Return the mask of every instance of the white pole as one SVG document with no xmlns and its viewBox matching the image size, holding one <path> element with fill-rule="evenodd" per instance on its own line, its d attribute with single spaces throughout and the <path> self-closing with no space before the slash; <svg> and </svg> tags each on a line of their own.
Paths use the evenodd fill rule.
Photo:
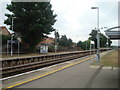
<svg viewBox="0 0 120 90">
<path fill-rule="evenodd" d="M 13 35 L 11 35 L 11 57 L 13 54 L 13 48 L 12 47 Z"/>
<path fill-rule="evenodd" d="M 90 58 L 91 56 L 91 39 L 90 41 Z"/>
<path fill-rule="evenodd" d="M 108 36 L 107 39 L 107 54 L 108 52 L 108 43 L 109 45 L 108 40 Z"/>
<path fill-rule="evenodd" d="M 13 54 L 13 43 L 12 45 L 13 41 L 13 35 L 15 34 L 11 34 L 11 57 Z M 13 26 L 14 22 L 13 24 L 14 18 L 15 18 L 17 17 L 12 17 L 12 30 L 13 32 L 13 28 L 14 24 Z"/>
<path fill-rule="evenodd" d="M 93 47 L 94 49 L 94 55 L 95 53 L 95 42 Z"/>
<path fill-rule="evenodd" d="M 13 54 L 13 48 L 12 47 L 13 35 L 11 33 L 11 57 Z M 13 16 L 12 18 L 12 32 L 13 30 Z"/>
<path fill-rule="evenodd" d="M 97 63 L 99 63 L 100 59 L 100 37 L 99 24 L 99 7 L 93 7 L 90 9 L 97 9 Z"/>
<path fill-rule="evenodd" d="M 100 37 L 99 24 L 99 8 L 97 8 L 98 12 L 97 19 L 98 23 L 97 24 L 97 31 L 98 29 L 97 36 L 97 59 L 99 63 L 100 59 Z"/>
<path fill-rule="evenodd" d="M 55 29 L 55 47 L 54 48 L 56 53 L 57 51 L 57 38 L 56 33 L 57 33 Z"/>
</svg>

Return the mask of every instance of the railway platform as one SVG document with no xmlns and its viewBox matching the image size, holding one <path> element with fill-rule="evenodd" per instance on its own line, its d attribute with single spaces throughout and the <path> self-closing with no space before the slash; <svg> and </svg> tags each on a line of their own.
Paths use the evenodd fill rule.
<svg viewBox="0 0 120 90">
<path fill-rule="evenodd" d="M 15 78 L 9 78 L 2 81 L 3 88 L 13 88 L 13 89 L 14 90 L 14 88 L 114 88 L 116 90 L 115 88 L 119 88 L 118 87 L 118 69 L 114 69 L 108 68 L 107 69 L 101 66 L 95 67 L 91 66 L 91 63 L 94 59 L 94 55 L 91 56 L 93 57 L 88 56 L 80 58 L 70 61 L 65 62 L 60 64 L 58 64 L 44 68 L 37 70 L 33 72 L 24 74 L 19 76 L 13 77 Z M 103 56 L 105 54 L 104 52 Z"/>
<path fill-rule="evenodd" d="M 38 53 L 34 54 L 36 53 L 30 54 L 21 54 L 23 55 L 14 54 L 13 56 L 7 55 L 2 55 L 0 58 L 0 60 L 8 59 L 12 59 L 23 58 L 36 57 L 41 56 L 52 55 L 59 54 L 63 54 L 75 52 L 80 52 L 78 51 L 68 51 L 64 52 L 54 52 L 42 53 Z"/>
</svg>

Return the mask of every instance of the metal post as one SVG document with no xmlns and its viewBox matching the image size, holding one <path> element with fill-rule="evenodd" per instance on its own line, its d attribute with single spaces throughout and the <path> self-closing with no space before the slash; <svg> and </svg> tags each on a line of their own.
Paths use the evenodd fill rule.
<svg viewBox="0 0 120 90">
<path fill-rule="evenodd" d="M 109 45 L 108 40 L 108 36 L 107 39 L 107 54 L 108 52 L 108 43 Z"/>
<path fill-rule="evenodd" d="M 90 9 L 97 9 L 97 60 L 98 64 L 100 60 L 100 41 L 99 37 L 100 37 L 99 24 L 99 7 L 93 7 Z"/>
<path fill-rule="evenodd" d="M 99 50 L 100 46 L 99 47 L 100 44 L 99 33 L 98 31 L 97 38 L 97 60 L 99 63 L 100 57 L 100 48 Z"/>
<path fill-rule="evenodd" d="M 12 44 L 13 38 L 13 34 L 11 34 L 11 57 L 13 55 L 13 51 Z M 12 32 L 13 30 L 13 21 L 14 17 L 12 17 Z"/>
<path fill-rule="evenodd" d="M 11 33 L 11 57 L 13 54 L 13 48 L 12 47 L 13 35 Z"/>
<path fill-rule="evenodd" d="M 99 8 L 97 8 L 98 12 L 97 17 L 97 22 L 98 20 L 97 25 L 97 31 L 98 29 L 97 34 L 97 60 L 99 63 L 100 59 L 100 37 L 99 24 Z"/>
<path fill-rule="evenodd" d="M 90 60 L 91 58 L 91 39 L 90 41 Z"/>
<path fill-rule="evenodd" d="M 13 49 L 12 44 L 13 46 L 12 42 L 13 44 L 13 35 L 15 34 L 11 34 L 11 57 L 13 54 Z M 14 22 L 13 24 L 14 18 L 15 18 L 17 17 L 12 17 L 12 30 L 13 32 L 13 28 L 14 24 L 13 26 Z"/>
<path fill-rule="evenodd" d="M 76 42 L 76 52 L 77 50 L 77 41 Z M 76 40 L 78 39 L 78 35 L 76 35 Z"/>
<path fill-rule="evenodd" d="M 57 33 L 55 29 L 55 35 L 54 33 L 55 37 L 55 46 L 54 49 L 55 47 L 55 52 L 57 52 L 57 37 L 56 33 Z"/>
<path fill-rule="evenodd" d="M 96 51 L 95 50 L 95 42 L 93 46 L 94 50 L 94 55 Z"/>
<path fill-rule="evenodd" d="M 109 45 L 108 41 L 109 37 L 107 36 L 106 35 L 107 39 L 106 47 L 107 49 L 107 54 L 108 52 L 108 43 Z M 107 28 L 108 31 L 108 27 L 103 27 L 106 28 Z"/>
<path fill-rule="evenodd" d="M 12 47 L 13 35 L 11 33 L 11 57 L 13 53 L 12 48 Z M 13 30 L 13 16 L 12 18 L 12 32 Z"/>
</svg>

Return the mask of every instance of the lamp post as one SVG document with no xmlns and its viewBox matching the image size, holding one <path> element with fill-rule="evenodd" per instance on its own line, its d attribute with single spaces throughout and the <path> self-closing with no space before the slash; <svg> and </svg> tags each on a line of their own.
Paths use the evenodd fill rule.
<svg viewBox="0 0 120 90">
<path fill-rule="evenodd" d="M 57 51 L 57 32 L 56 29 L 54 34 L 55 36 L 55 47 L 54 48 L 56 53 Z"/>
<path fill-rule="evenodd" d="M 99 24 L 99 7 L 91 7 L 91 9 L 97 9 L 97 62 L 101 61 L 100 60 L 100 37 Z"/>
<path fill-rule="evenodd" d="M 12 45 L 13 41 L 13 38 L 14 34 L 13 32 L 11 35 L 11 57 L 13 54 L 13 47 L 12 49 L 13 45 L 12 47 L 13 43 Z M 14 18 L 15 18 L 17 17 L 12 17 L 12 32 L 13 30 L 13 25 L 14 23 L 13 24 Z"/>
<path fill-rule="evenodd" d="M 91 56 L 91 38 L 90 40 L 90 58 Z"/>
<path fill-rule="evenodd" d="M 18 42 L 18 56 L 20 52 L 20 46 L 21 38 L 19 37 L 17 38 Z"/>
<path fill-rule="evenodd" d="M 76 42 L 76 52 L 77 50 L 77 41 Z M 76 35 L 76 40 L 78 39 L 78 35 Z"/>
<path fill-rule="evenodd" d="M 108 36 L 105 37 L 107 37 L 107 41 L 106 45 L 107 49 L 107 54 L 108 52 L 108 43 L 109 45 L 108 40 Z M 107 27 L 103 27 L 107 29 L 109 28 Z"/>
</svg>

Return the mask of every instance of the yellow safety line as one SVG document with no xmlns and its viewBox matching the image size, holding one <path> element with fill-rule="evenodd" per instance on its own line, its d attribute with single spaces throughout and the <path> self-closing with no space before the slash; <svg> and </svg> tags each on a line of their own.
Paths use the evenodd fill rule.
<svg viewBox="0 0 120 90">
<path fill-rule="evenodd" d="M 84 59 L 75 63 L 64 66 L 61 68 L 47 73 L 42 75 L 29 80 L 15 84 L 8 87 L 6 88 L 12 88 L 16 86 L 18 86 L 22 84 L 24 84 L 31 81 L 41 78 L 54 73 L 62 70 L 77 64 L 81 63 L 90 59 L 94 57 L 93 55 L 92 57 Z"/>
</svg>

